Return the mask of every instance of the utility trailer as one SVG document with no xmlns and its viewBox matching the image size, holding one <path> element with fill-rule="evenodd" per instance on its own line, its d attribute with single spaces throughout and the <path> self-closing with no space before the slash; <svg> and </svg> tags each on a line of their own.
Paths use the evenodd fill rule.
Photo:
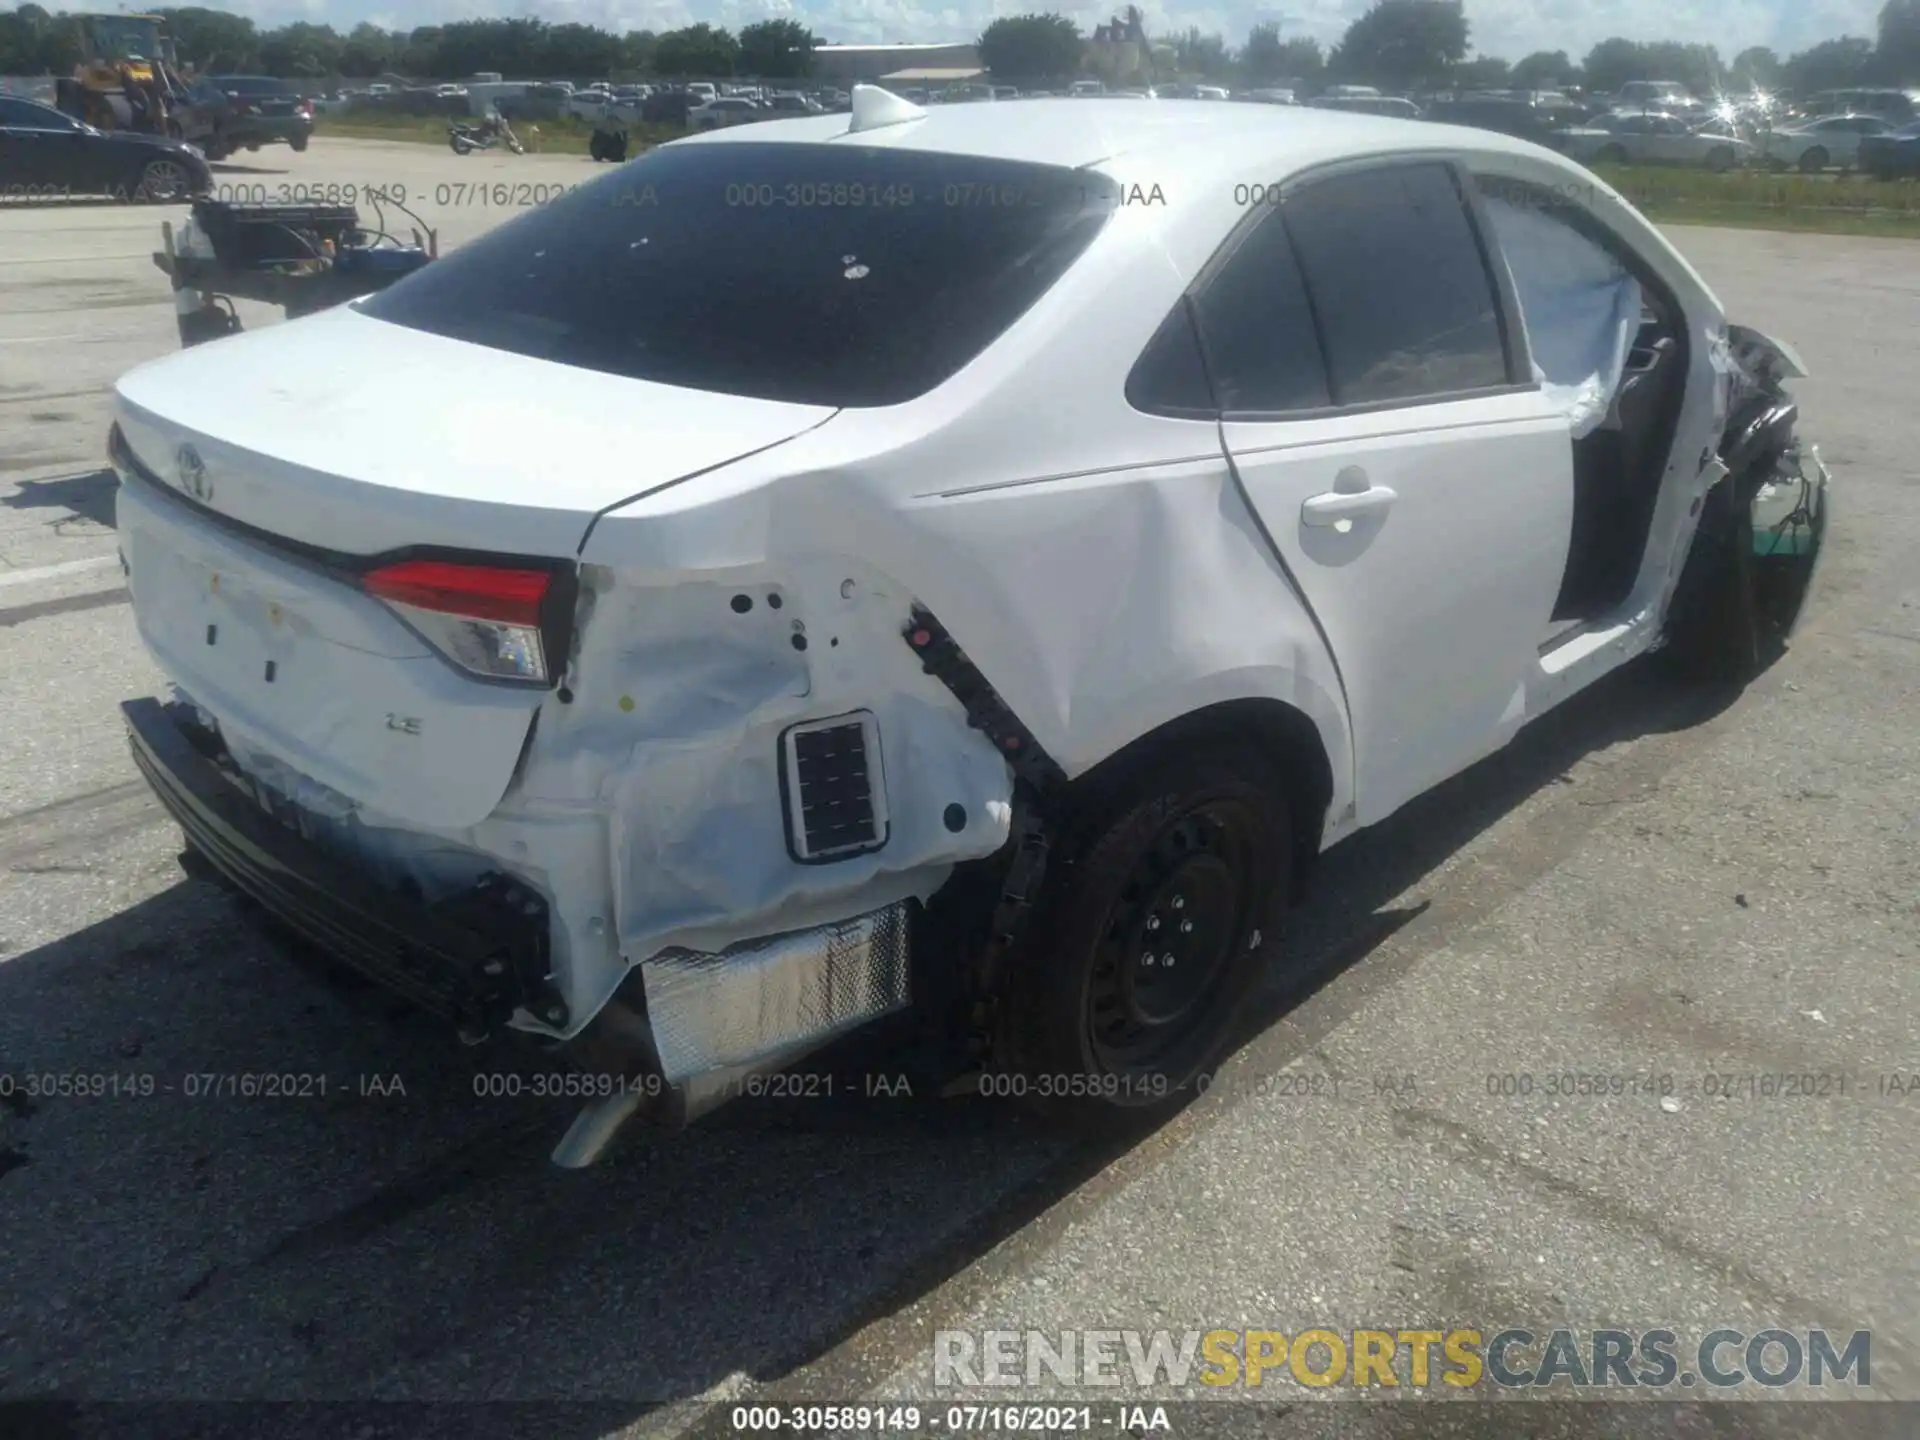
<svg viewBox="0 0 1920 1440">
<path fill-rule="evenodd" d="M 379 291 L 437 257 L 437 235 L 401 204 L 388 200 L 415 222 L 408 244 L 387 233 L 382 201 L 375 196 L 376 222 L 367 227 L 353 205 L 314 203 L 278 204 L 195 199 L 190 218 L 178 225 L 163 223 L 163 249 L 152 254 L 153 262 L 171 280 L 182 347 L 189 347 L 241 331 L 243 327 L 233 300 L 244 299 L 280 306 L 287 319 L 297 318 Z"/>
</svg>

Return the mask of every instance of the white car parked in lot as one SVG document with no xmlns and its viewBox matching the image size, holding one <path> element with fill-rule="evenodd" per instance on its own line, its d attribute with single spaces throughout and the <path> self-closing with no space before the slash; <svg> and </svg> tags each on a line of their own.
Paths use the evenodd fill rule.
<svg viewBox="0 0 1920 1440">
<path fill-rule="evenodd" d="M 1554 131 L 1553 142 L 1565 154 L 1584 163 L 1637 163 L 1701 165 L 1716 171 L 1727 171 L 1755 155 L 1754 144 L 1720 123 L 1699 123 L 1676 114 L 1616 112 L 1579 126 Z"/>
<path fill-rule="evenodd" d="M 722 96 L 690 108 L 687 113 L 687 127 L 694 131 L 707 131 L 756 122 L 767 118 L 769 112 L 757 102 L 743 96 Z"/>
<path fill-rule="evenodd" d="M 860 86 L 852 110 L 674 142 L 478 238 L 365 301 L 142 365 L 117 382 L 118 527 L 140 633 L 180 695 L 126 706 L 135 759 L 188 836 L 190 860 L 329 952 L 480 1036 L 503 1027 L 549 1038 L 604 1078 L 556 1157 L 585 1164 L 636 1110 L 688 1117 L 852 1029 L 901 1013 L 921 1021 L 928 1066 L 1073 1109 L 1155 1113 L 1184 1099 L 1221 1048 L 1315 856 L 1502 746 L 1520 726 L 1656 646 L 1738 676 L 1784 635 L 1822 547 L 1827 474 L 1796 438 L 1791 349 L 1736 325 L 1676 249 L 1613 191 L 1551 151 L 1489 132 L 1289 107 L 1061 101 L 922 109 Z"/>
<path fill-rule="evenodd" d="M 1885 118 L 1876 115 L 1848 114 L 1813 119 L 1773 130 L 1764 139 L 1763 152 L 1770 161 L 1813 174 L 1833 166 L 1850 169 L 1856 162 L 1861 141 L 1864 136 L 1888 134 L 1897 127 Z"/>
</svg>

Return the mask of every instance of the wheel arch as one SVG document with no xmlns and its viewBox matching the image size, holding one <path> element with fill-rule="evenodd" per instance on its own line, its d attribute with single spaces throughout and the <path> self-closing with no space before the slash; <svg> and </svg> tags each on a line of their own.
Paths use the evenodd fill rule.
<svg viewBox="0 0 1920 1440">
<path fill-rule="evenodd" d="M 1246 696 L 1212 703 L 1183 713 L 1138 736 L 1068 783 L 1066 798 L 1102 786 L 1175 750 L 1238 740 L 1253 744 L 1275 761 L 1288 785 L 1287 801 L 1293 824 L 1293 849 L 1290 880 L 1292 898 L 1298 899 L 1318 856 L 1337 790 L 1335 763 L 1319 725 L 1304 709 L 1270 696 Z"/>
</svg>

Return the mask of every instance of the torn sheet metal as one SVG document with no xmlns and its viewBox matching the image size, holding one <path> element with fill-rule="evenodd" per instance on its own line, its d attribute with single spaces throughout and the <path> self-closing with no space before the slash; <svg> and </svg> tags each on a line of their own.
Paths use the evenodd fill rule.
<svg viewBox="0 0 1920 1440">
<path fill-rule="evenodd" d="M 1567 415 L 1573 439 L 1578 440 L 1599 426 L 1607 416 L 1642 320 L 1643 298 L 1640 283 L 1603 247 L 1544 210 L 1489 197 L 1484 201 L 1516 286 L 1536 373 L 1548 398 Z"/>
<path fill-rule="evenodd" d="M 665 1077 L 677 1083 L 706 1072 L 769 1064 L 800 1055 L 851 1029 L 905 1006 L 909 997 L 909 904 L 900 903 L 838 923 L 740 943 L 716 954 L 671 948 L 642 963 L 649 1018 Z"/>
</svg>

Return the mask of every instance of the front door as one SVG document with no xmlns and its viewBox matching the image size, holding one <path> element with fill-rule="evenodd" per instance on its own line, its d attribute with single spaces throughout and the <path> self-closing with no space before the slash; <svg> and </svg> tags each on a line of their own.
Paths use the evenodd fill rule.
<svg viewBox="0 0 1920 1440">
<path fill-rule="evenodd" d="M 1196 298 L 1195 306 L 1223 412 L 1223 441 L 1250 502 L 1326 636 L 1339 668 L 1353 726 L 1358 822 L 1371 823 L 1502 743 L 1522 715 L 1521 695 L 1565 570 L 1572 511 L 1572 448 L 1566 421 L 1533 383 L 1518 325 L 1508 312 L 1464 193 L 1451 166 L 1429 160 L 1348 170 L 1289 189 Z"/>
</svg>

